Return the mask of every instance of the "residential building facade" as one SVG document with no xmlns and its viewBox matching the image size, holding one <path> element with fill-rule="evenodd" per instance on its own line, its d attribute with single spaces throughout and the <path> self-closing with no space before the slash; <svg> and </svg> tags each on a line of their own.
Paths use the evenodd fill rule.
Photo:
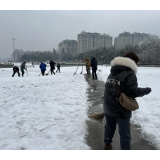
<svg viewBox="0 0 160 160">
<path fill-rule="evenodd" d="M 94 50 L 98 48 L 104 48 L 104 47 L 108 48 L 112 47 L 112 37 L 107 34 L 103 33 L 105 34 L 96 33 L 95 31 L 94 33 L 83 31 L 79 34 L 78 34 L 77 38 L 78 46 L 78 53 L 83 53 L 87 51 Z"/>
<path fill-rule="evenodd" d="M 116 37 L 115 36 L 114 43 L 115 49 L 118 49 L 119 50 L 124 48 L 128 45 L 133 47 L 139 43 L 139 42 L 143 41 L 147 38 L 151 36 L 152 35 L 144 33 L 140 33 L 134 32 L 133 34 L 128 32 L 124 32 L 118 35 L 120 36 Z"/>
<path fill-rule="evenodd" d="M 64 40 L 58 44 L 58 50 L 60 54 L 64 53 L 68 53 L 73 55 L 76 54 L 77 54 L 77 41 L 75 40 L 68 39 Z"/>
<path fill-rule="evenodd" d="M 88 51 L 93 50 L 100 48 L 108 48 L 112 47 L 112 37 L 108 34 L 101 34 L 96 32 L 92 33 L 90 32 L 82 31 L 81 33 L 77 35 L 77 40 L 78 41 L 69 39 L 64 40 L 58 44 L 58 51 L 60 54 L 64 53 L 68 53 L 74 55 L 78 53 L 84 53 Z M 147 38 L 150 37 L 154 38 L 158 36 L 144 33 L 136 33 L 138 32 L 131 33 L 127 32 L 123 31 L 125 32 L 119 34 L 117 38 L 116 36 L 114 39 L 114 45 L 115 49 L 119 50 L 124 48 L 128 45 L 133 47 L 143 41 Z"/>
</svg>

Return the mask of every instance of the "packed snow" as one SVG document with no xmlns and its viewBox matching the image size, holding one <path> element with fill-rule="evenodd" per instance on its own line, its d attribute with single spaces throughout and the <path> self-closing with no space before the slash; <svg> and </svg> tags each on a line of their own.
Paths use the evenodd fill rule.
<svg viewBox="0 0 160 160">
<path fill-rule="evenodd" d="M 13 78 L 12 76 L 12 68 L 0 68 L 0 80 L 1 84 L 0 97 L 0 106 L 1 110 L 0 115 L 0 150 L 18 150 L 22 149 L 29 150 L 90 150 L 91 148 L 87 145 L 86 138 L 88 131 L 86 121 L 89 120 L 87 114 L 88 110 L 87 93 L 86 91 L 89 86 L 84 77 L 85 71 L 82 75 L 78 69 L 77 74 L 73 75 L 77 67 L 61 67 L 61 73 L 56 73 L 55 75 L 41 76 L 39 66 L 32 67 L 31 64 L 27 64 L 28 68 L 28 75 L 25 73 L 24 77 L 18 77 L 17 72 Z M 137 98 L 140 107 L 138 110 L 134 111 L 131 120 L 132 123 L 138 125 L 141 132 L 142 137 L 153 144 L 158 149 L 160 149 L 160 124 L 159 120 L 160 116 L 160 101 L 159 97 L 160 85 L 159 86 L 160 69 L 155 67 L 139 67 L 137 75 L 139 87 L 152 87 L 152 92 L 148 95 Z M 99 71 L 98 75 L 98 79 L 105 82 L 110 71 L 110 66 L 98 66 Z M 46 73 L 50 70 L 48 65 Z"/>
</svg>

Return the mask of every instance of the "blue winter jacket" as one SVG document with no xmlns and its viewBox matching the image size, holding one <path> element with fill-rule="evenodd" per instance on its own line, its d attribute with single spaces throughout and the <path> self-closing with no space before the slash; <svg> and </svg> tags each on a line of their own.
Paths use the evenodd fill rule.
<svg viewBox="0 0 160 160">
<path fill-rule="evenodd" d="M 41 71 L 47 70 L 46 69 L 46 64 L 45 63 L 41 63 L 40 66 Z"/>
</svg>

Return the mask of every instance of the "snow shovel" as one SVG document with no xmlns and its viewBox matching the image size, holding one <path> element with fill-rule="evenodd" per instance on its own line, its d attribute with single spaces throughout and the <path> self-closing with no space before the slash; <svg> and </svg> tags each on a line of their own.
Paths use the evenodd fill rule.
<svg viewBox="0 0 160 160">
<path fill-rule="evenodd" d="M 78 68 L 81 62 L 82 61 L 80 61 L 76 70 L 74 74 L 72 75 L 76 74 Z"/>
<path fill-rule="evenodd" d="M 28 75 L 27 66 L 26 67 L 26 71 L 28 77 Z"/>
<path fill-rule="evenodd" d="M 83 72 L 83 61 L 82 63 L 82 72 L 80 74 L 84 73 Z"/>
<path fill-rule="evenodd" d="M 91 118 L 95 120 L 102 120 L 105 115 L 104 113 L 99 113 L 101 114 L 89 115 L 89 118 Z"/>
<path fill-rule="evenodd" d="M 44 75 L 49 75 L 50 69 L 49 72 L 46 74 Z"/>
</svg>

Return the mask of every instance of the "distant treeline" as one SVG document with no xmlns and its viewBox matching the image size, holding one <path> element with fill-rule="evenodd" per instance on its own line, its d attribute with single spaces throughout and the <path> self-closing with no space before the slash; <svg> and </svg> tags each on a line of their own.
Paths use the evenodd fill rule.
<svg viewBox="0 0 160 160">
<path fill-rule="evenodd" d="M 43 51 L 45 52 L 37 51 L 24 51 L 21 49 L 17 49 L 12 53 L 12 57 L 14 61 L 32 61 L 36 62 L 52 60 L 57 61 L 78 61 L 86 58 L 87 57 L 91 58 L 92 56 L 96 57 L 97 60 L 102 62 L 105 63 L 109 64 L 111 60 L 115 57 L 119 56 L 123 56 L 125 53 L 130 52 L 135 52 L 139 56 L 141 64 L 142 63 L 149 64 L 153 64 L 160 63 L 160 39 L 154 40 L 156 39 L 154 39 L 149 38 L 144 41 L 140 43 L 140 44 L 133 47 L 129 45 L 124 48 L 125 49 L 118 50 L 114 48 L 114 46 L 110 48 L 99 48 L 95 50 L 91 50 L 84 53 L 81 53 L 77 55 L 72 55 L 68 53 L 62 54 L 58 54 L 54 49 L 53 53 L 52 51 Z"/>
</svg>

